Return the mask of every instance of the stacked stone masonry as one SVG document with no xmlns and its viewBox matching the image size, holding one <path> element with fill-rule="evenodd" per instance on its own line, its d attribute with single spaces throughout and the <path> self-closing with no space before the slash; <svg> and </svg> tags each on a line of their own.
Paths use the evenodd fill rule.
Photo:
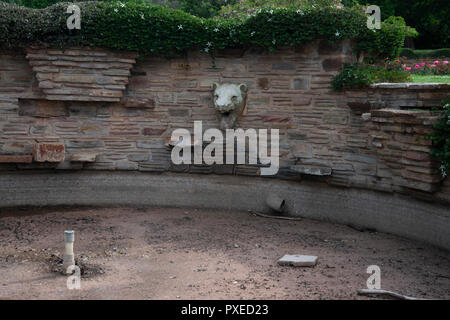
<svg viewBox="0 0 450 320">
<path fill-rule="evenodd" d="M 40 88 L 46 100 L 67 101 L 96 101 L 119 102 L 128 83 L 128 79 L 131 69 L 135 63 L 136 53 L 124 53 L 108 52 L 101 50 L 82 49 L 84 50 L 72 49 L 63 50 L 53 49 L 28 49 L 26 57 L 28 59 L 38 81 L 38 88 Z"/>
<path fill-rule="evenodd" d="M 405 187 L 417 190 L 422 190 L 428 192 L 434 192 L 438 190 L 443 179 L 438 163 L 430 157 L 430 152 L 431 140 L 426 138 L 426 135 L 432 132 L 432 125 L 438 116 L 432 112 L 428 111 L 418 111 L 381 109 L 372 111 L 368 120 L 369 134 L 369 140 L 374 148 L 378 162 L 377 175 L 380 177 L 385 176 L 393 180 L 395 186 L 400 187 Z"/>
<path fill-rule="evenodd" d="M 449 86 L 421 87 L 375 87 L 367 90 L 337 93 L 330 90 L 330 81 L 345 62 L 355 61 L 349 42 L 333 45 L 323 42 L 316 42 L 303 47 L 282 49 L 272 53 L 262 49 L 226 50 L 217 53 L 214 63 L 208 54 L 191 51 L 187 56 L 170 58 L 150 56 L 139 59 L 134 64 L 135 54 L 83 48 L 62 50 L 32 49 L 25 53 L 2 53 L 0 59 L 0 170 L 46 169 L 63 170 L 136 170 L 144 172 L 180 172 L 255 176 L 260 174 L 260 167 L 253 165 L 172 165 L 170 158 L 171 151 L 166 142 L 175 128 L 193 129 L 194 120 L 202 120 L 203 130 L 219 127 L 212 99 L 212 83 L 244 83 L 248 86 L 247 111 L 238 119 L 237 128 L 274 128 L 280 130 L 280 168 L 277 178 L 298 180 L 313 179 L 332 185 L 363 188 L 411 194 L 448 201 L 449 190 L 440 174 L 439 164 L 429 158 L 430 141 L 419 139 L 429 132 L 437 116 L 430 111 L 431 106 L 439 105 L 442 98 L 450 98 Z"/>
</svg>

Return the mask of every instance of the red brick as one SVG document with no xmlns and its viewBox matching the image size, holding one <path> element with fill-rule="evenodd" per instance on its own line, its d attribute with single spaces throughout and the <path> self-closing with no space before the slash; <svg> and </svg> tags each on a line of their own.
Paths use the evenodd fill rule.
<svg viewBox="0 0 450 320">
<path fill-rule="evenodd" d="M 65 147 L 64 143 L 37 143 L 34 147 L 33 153 L 33 157 L 36 162 L 63 162 L 65 157 Z"/>
</svg>

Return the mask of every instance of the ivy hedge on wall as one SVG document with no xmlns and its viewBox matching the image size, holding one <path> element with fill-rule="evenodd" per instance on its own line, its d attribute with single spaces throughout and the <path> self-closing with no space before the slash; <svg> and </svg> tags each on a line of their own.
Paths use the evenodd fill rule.
<svg viewBox="0 0 450 320">
<path fill-rule="evenodd" d="M 299 45 L 318 39 L 323 39 L 333 42 L 345 39 L 355 39 L 358 44 L 357 50 L 366 52 L 377 57 L 393 56 L 400 50 L 408 30 L 404 24 L 386 22 L 382 24 L 382 29 L 377 31 L 369 30 L 366 24 L 367 18 L 362 8 L 309 8 L 305 9 L 283 8 L 269 8 L 261 9 L 244 21 L 224 18 L 208 19 L 196 17 L 179 10 L 133 2 L 106 2 L 82 2 L 76 3 L 81 9 L 81 30 L 69 30 L 66 23 L 70 14 L 66 13 L 69 3 L 59 3 L 44 9 L 32 9 L 0 2 L 0 48 L 21 48 L 33 45 L 45 45 L 58 47 L 67 46 L 91 46 L 122 50 L 138 51 L 142 54 L 156 53 L 167 54 L 186 51 L 191 48 L 197 48 L 211 53 L 216 49 L 235 47 L 265 47 L 274 51 L 277 47 Z"/>
</svg>

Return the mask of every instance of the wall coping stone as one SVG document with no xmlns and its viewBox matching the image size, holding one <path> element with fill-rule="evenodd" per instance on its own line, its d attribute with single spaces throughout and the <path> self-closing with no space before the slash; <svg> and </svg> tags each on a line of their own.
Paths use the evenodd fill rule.
<svg viewBox="0 0 450 320">
<path fill-rule="evenodd" d="M 378 89 L 409 89 L 413 90 L 432 89 L 443 89 L 450 90 L 450 83 L 375 83 L 370 86 L 371 88 Z"/>
</svg>

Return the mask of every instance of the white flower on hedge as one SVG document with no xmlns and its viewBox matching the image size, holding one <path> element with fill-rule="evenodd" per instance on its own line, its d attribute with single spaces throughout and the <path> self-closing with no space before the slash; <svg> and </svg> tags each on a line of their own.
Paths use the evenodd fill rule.
<svg viewBox="0 0 450 320">
<path fill-rule="evenodd" d="M 204 48 L 204 52 L 209 52 L 209 48 Z"/>
<path fill-rule="evenodd" d="M 340 32 L 338 31 L 335 33 L 336 37 L 339 37 L 340 36 Z"/>
<path fill-rule="evenodd" d="M 184 28 L 183 27 L 180 23 L 180 25 L 178 25 L 178 29 L 180 30 Z"/>
<path fill-rule="evenodd" d="M 299 14 L 304 15 L 304 12 L 298 9 L 297 11 L 296 9 L 296 13 Z"/>
<path fill-rule="evenodd" d="M 215 27 L 214 32 L 219 32 L 219 30 L 220 29 L 216 28 Z"/>
<path fill-rule="evenodd" d="M 120 2 L 119 3 L 121 7 L 125 7 L 125 4 Z"/>
<path fill-rule="evenodd" d="M 444 165 L 442 165 L 440 167 L 443 178 L 444 177 L 448 176 L 447 175 L 446 169 Z"/>
<path fill-rule="evenodd" d="M 272 42 L 275 46 L 276 42 L 276 41 L 275 38 Z"/>
<path fill-rule="evenodd" d="M 251 36 L 254 36 L 256 32 L 254 31 L 252 31 L 251 34 Z"/>
<path fill-rule="evenodd" d="M 142 14 L 140 15 L 141 19 L 143 19 L 144 21 L 145 17 L 144 14 Z"/>
<path fill-rule="evenodd" d="M 211 47 L 212 43 L 211 42 L 207 42 L 207 46 L 210 47 Z"/>
<path fill-rule="evenodd" d="M 117 7 L 116 9 L 115 7 L 114 12 L 116 12 L 117 14 L 118 10 Z"/>
<path fill-rule="evenodd" d="M 271 13 L 269 14 L 273 14 L 274 10 L 271 9 L 269 12 Z"/>
</svg>

